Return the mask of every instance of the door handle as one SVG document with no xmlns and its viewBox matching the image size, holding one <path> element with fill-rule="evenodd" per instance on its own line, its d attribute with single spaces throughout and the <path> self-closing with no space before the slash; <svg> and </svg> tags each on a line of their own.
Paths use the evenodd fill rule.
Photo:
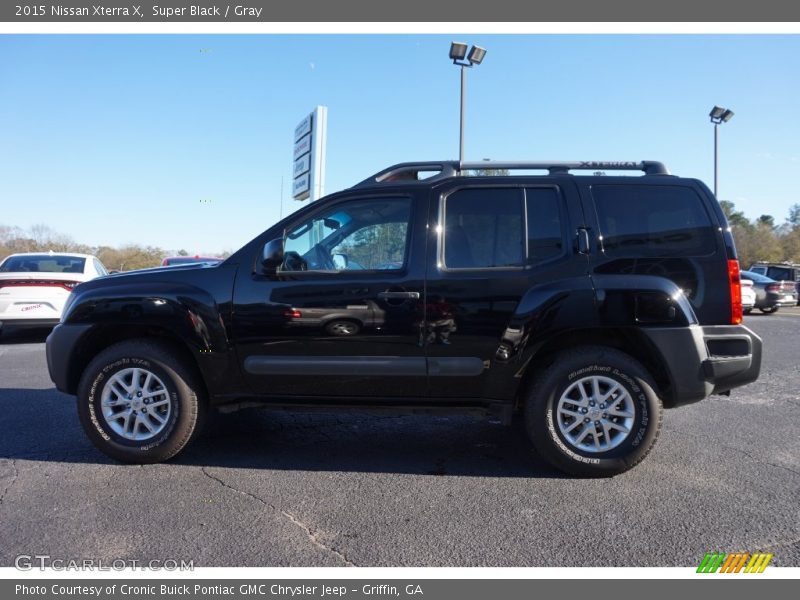
<svg viewBox="0 0 800 600">
<path fill-rule="evenodd" d="M 579 254 L 583 254 L 585 255 L 590 253 L 590 241 L 588 229 L 584 227 L 579 227 L 576 232 L 576 249 Z"/>
<path fill-rule="evenodd" d="M 420 298 L 420 293 L 413 291 L 385 291 L 377 294 L 378 299 L 391 300 L 398 300 L 415 299 L 415 300 Z"/>
</svg>

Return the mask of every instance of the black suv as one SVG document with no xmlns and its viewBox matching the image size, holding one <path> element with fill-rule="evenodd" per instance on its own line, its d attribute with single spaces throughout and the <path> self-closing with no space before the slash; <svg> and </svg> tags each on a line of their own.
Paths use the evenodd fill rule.
<svg viewBox="0 0 800 600">
<path fill-rule="evenodd" d="M 646 456 L 659 434 L 663 408 L 692 403 L 758 379 L 762 340 L 742 324 L 739 272 L 733 241 L 720 206 L 703 182 L 669 175 L 662 163 L 423 163 L 396 164 L 347 190 L 314 202 L 268 229 L 222 263 L 124 273 L 80 284 L 68 299 L 61 322 L 47 340 L 48 368 L 59 390 L 77 396 L 80 419 L 90 439 L 107 455 L 124 462 L 159 462 L 173 457 L 195 436 L 209 407 L 262 404 L 280 409 L 351 409 L 482 414 L 509 423 L 520 414 L 537 451 L 558 469 L 582 476 L 609 476 L 631 468 Z M 638 170 L 644 174 L 575 176 L 576 171 Z M 516 175 L 475 175 L 491 167 Z"/>
</svg>

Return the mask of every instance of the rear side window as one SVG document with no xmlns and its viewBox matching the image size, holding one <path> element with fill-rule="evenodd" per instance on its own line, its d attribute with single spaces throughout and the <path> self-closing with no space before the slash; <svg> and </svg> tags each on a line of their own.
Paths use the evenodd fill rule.
<svg viewBox="0 0 800 600">
<path fill-rule="evenodd" d="M 664 257 L 709 255 L 715 251 L 715 239 L 714 228 L 698 194 L 692 188 L 675 186 L 614 185 L 599 185 L 591 187 L 598 217 L 603 249 L 608 256 L 647 256 Z"/>
<path fill-rule="evenodd" d="M 553 188 L 528 188 L 525 190 L 526 198 L 527 236 L 528 244 L 528 264 L 537 264 L 558 257 L 564 253 L 564 245 L 561 210 L 561 200 L 557 190 Z"/>
<path fill-rule="evenodd" d="M 446 268 L 482 268 L 523 267 L 524 257 L 523 190 L 518 188 L 474 188 L 459 190 L 449 195 L 445 200 L 444 262 Z"/>
</svg>

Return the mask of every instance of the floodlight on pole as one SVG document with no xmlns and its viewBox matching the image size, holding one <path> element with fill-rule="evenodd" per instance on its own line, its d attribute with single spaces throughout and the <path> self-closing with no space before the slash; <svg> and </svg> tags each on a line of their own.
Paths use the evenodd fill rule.
<svg viewBox="0 0 800 600">
<path fill-rule="evenodd" d="M 464 129 L 465 113 L 466 69 L 482 63 L 486 53 L 486 49 L 478 46 L 472 46 L 467 55 L 468 44 L 459 42 L 452 42 L 450 49 L 449 56 L 453 63 L 461 68 L 460 118 L 459 157 L 459 164 L 463 163 L 464 159 Z"/>
<path fill-rule="evenodd" d="M 451 59 L 455 61 L 464 59 L 467 53 L 468 45 L 463 43 L 457 42 L 452 42 L 449 55 Z"/>
<path fill-rule="evenodd" d="M 718 127 L 720 124 L 728 122 L 734 116 L 734 112 L 729 109 L 721 107 L 715 105 L 709 113 L 710 120 L 714 125 L 714 195 L 717 196 L 718 192 Z"/>
</svg>

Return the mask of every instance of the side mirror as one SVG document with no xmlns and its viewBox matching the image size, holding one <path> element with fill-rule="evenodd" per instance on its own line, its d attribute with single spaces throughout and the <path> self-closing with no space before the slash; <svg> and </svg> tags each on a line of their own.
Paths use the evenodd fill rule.
<svg viewBox="0 0 800 600">
<path fill-rule="evenodd" d="M 282 237 L 268 242 L 264 245 L 262 256 L 262 271 L 267 274 L 275 274 L 279 268 L 283 264 L 284 256 L 284 245 Z"/>
<path fill-rule="evenodd" d="M 347 269 L 349 262 L 348 255 L 340 253 L 336 253 L 332 255 L 332 259 L 335 266 L 338 270 L 342 270 Z"/>
</svg>

